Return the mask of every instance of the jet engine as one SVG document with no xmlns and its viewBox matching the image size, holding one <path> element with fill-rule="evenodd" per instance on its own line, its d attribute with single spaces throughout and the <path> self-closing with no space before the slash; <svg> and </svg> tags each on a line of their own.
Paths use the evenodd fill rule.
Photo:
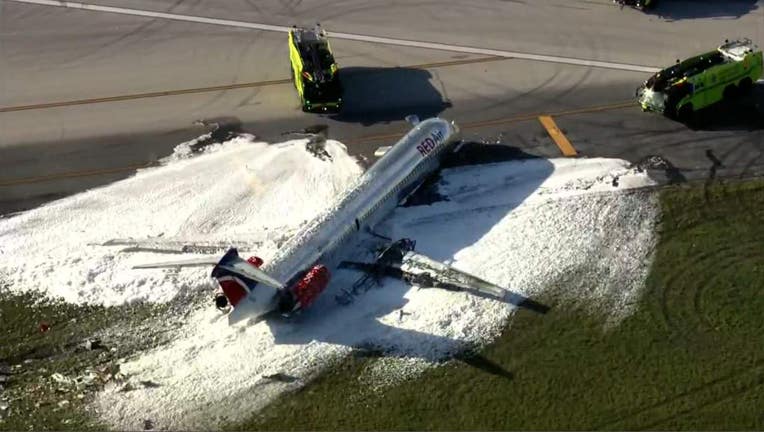
<svg viewBox="0 0 764 432">
<path fill-rule="evenodd" d="M 310 268 L 297 282 L 284 292 L 278 307 L 280 313 L 286 316 L 304 309 L 310 306 L 320 294 L 324 291 L 328 284 L 330 279 L 330 273 L 326 266 L 318 264 Z"/>
</svg>

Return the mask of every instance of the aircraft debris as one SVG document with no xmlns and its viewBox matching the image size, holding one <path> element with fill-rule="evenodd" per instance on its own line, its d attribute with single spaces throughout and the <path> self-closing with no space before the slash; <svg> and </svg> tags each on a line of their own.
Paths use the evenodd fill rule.
<svg viewBox="0 0 764 432">
<path fill-rule="evenodd" d="M 67 377 L 60 373 L 55 373 L 51 375 L 51 379 L 57 383 L 66 385 L 70 385 L 74 384 L 74 382 L 71 378 Z"/>
<path fill-rule="evenodd" d="M 299 380 L 297 379 L 299 378 L 279 372 L 273 374 L 265 375 L 261 376 L 265 379 L 268 379 L 281 382 L 289 383 Z"/>
<path fill-rule="evenodd" d="M 84 349 L 89 351 L 98 349 L 102 349 L 105 348 L 102 344 L 101 340 L 99 339 L 87 339 L 83 344 Z"/>
</svg>

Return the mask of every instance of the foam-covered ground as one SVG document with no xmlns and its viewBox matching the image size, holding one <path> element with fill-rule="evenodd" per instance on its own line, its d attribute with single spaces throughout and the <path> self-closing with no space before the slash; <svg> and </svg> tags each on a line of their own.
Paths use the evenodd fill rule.
<svg viewBox="0 0 764 432">
<path fill-rule="evenodd" d="M 272 146 L 239 138 L 193 158 L 181 158 L 182 150 L 163 167 L 148 170 L 120 183 L 72 197 L 0 223 L 0 238 L 6 248 L 1 270 L 17 290 L 38 288 L 73 302 L 92 301 L 114 304 L 135 299 L 165 301 L 185 289 L 212 289 L 207 269 L 130 271 L 130 265 L 160 258 L 150 253 L 121 254 L 116 247 L 85 246 L 116 237 L 166 236 L 194 240 L 248 240 L 259 243 L 257 253 L 267 259 L 273 255 L 278 234 L 291 231 L 329 205 L 361 172 L 339 143 L 329 143 L 333 161 L 321 161 L 308 154 L 297 141 Z M 231 327 L 213 307 L 193 313 L 174 341 L 121 365 L 131 384 L 129 390 L 117 383 L 97 396 L 94 407 L 104 420 L 118 429 L 140 429 L 147 418 L 158 428 L 214 428 L 221 422 L 247 417 L 287 389 L 299 386 L 354 346 L 374 344 L 396 359 L 380 363 L 387 370 L 370 377 L 371 384 L 386 385 L 444 358 L 467 343 L 485 343 L 494 337 L 503 327 L 515 306 L 458 292 L 412 288 L 393 280 L 360 296 L 349 307 L 335 304 L 331 291 L 358 276 L 348 271 L 337 271 L 328 292 L 296 322 L 271 322 Z M 654 242 L 655 202 L 648 194 L 623 190 L 653 183 L 645 174 L 631 171 L 625 161 L 606 159 L 532 159 L 443 170 L 437 192 L 449 200 L 423 206 L 399 207 L 377 230 L 390 236 L 415 238 L 419 251 L 519 293 L 531 296 L 565 283 L 562 295 L 603 310 L 614 324 L 628 312 L 638 296 L 646 274 Z M 279 373 L 283 379 L 274 381 L 266 376 Z"/>
<path fill-rule="evenodd" d="M 169 259 L 153 253 L 120 253 L 126 246 L 96 246 L 112 239 L 157 237 L 161 240 L 219 242 L 240 245 L 257 245 L 258 255 L 268 258 L 275 252 L 275 243 L 324 208 L 363 171 L 348 154 L 341 143 L 330 141 L 326 149 L 335 156 L 331 161 L 319 160 L 304 150 L 304 139 L 271 145 L 242 136 L 222 145 L 209 146 L 200 157 L 191 157 L 192 142 L 180 145 L 161 167 L 142 170 L 129 179 L 73 196 L 0 222 L 0 241 L 3 259 L 0 263 L 0 276 L 14 291 L 39 290 L 48 295 L 77 303 L 85 302 L 112 305 L 138 300 L 161 302 L 173 298 L 179 290 L 206 290 L 213 286 L 207 279 L 208 268 L 186 268 L 169 276 L 161 272 L 142 272 L 129 269 L 135 264 Z"/>
</svg>

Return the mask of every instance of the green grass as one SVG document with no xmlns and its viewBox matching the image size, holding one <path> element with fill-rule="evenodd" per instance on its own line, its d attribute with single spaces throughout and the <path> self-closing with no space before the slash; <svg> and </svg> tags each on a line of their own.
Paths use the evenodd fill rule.
<svg viewBox="0 0 764 432">
<path fill-rule="evenodd" d="M 661 191 L 660 239 L 639 310 L 616 327 L 603 332 L 603 318 L 565 304 L 555 304 L 553 293 L 540 300 L 555 306 L 545 317 L 526 311 L 517 312 L 505 334 L 480 354 L 427 371 L 424 375 L 376 394 L 368 392 L 359 378 L 374 359 L 350 358 L 306 387 L 273 403 L 269 409 L 233 429 L 299 430 L 413 430 L 602 429 L 615 430 L 650 429 L 717 430 L 764 429 L 764 189 L 764 181 L 675 187 Z"/>
<path fill-rule="evenodd" d="M 119 307 L 81 306 L 48 300 L 37 294 L 12 294 L 0 286 L 0 364 L 11 368 L 11 373 L 0 394 L 0 401 L 7 401 L 9 409 L 0 411 L 0 430 L 104 430 L 104 425 L 99 424 L 84 408 L 98 389 L 119 372 L 118 360 L 135 352 L 164 340 L 162 331 L 151 330 L 151 325 L 161 320 L 168 307 L 137 304 Z M 99 377 L 89 386 L 58 382 L 51 377 L 55 372 L 72 380 L 83 375 L 88 368 Z M 101 340 L 102 347 L 87 349 L 83 346 L 85 341 L 95 337 Z M 41 322 L 50 325 L 47 331 L 40 331 Z M 59 406 L 66 399 L 66 405 Z"/>
</svg>

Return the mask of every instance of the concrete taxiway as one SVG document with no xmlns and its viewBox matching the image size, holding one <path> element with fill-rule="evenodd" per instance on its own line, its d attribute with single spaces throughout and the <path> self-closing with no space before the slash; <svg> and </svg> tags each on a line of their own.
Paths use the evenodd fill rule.
<svg viewBox="0 0 764 432">
<path fill-rule="evenodd" d="M 467 139 L 497 141 L 531 155 L 562 157 L 563 150 L 538 117 L 548 115 L 578 155 L 621 157 L 635 162 L 656 154 L 671 162 L 684 179 L 713 175 L 744 176 L 762 174 L 764 92 L 760 85 L 752 98 L 719 110 L 705 126 L 695 131 L 669 120 L 639 111 L 633 103 L 634 88 L 649 75 L 647 70 L 716 46 L 727 37 L 746 36 L 764 44 L 764 10 L 760 2 L 742 1 L 673 2 L 653 15 L 616 7 L 606 0 L 599 1 L 465 2 L 361 2 L 135 1 L 128 6 L 148 15 L 97 11 L 12 1 L 0 2 L 0 213 L 11 213 L 121 178 L 169 153 L 174 146 L 207 131 L 193 122 L 202 118 L 271 142 L 284 140 L 283 132 L 318 124 L 327 124 L 331 137 L 347 143 L 351 152 L 371 159 L 375 147 L 395 141 L 407 128 L 402 118 L 407 114 L 438 115 L 458 121 Z M 318 20 L 329 31 L 348 36 L 331 39 L 346 85 L 346 111 L 334 116 L 302 113 L 288 77 L 286 35 L 267 26 L 311 25 Z M 214 19 L 257 24 L 258 28 L 209 23 Z M 98 5 L 125 8 L 124 2 L 99 1 Z M 420 48 L 428 43 L 449 45 L 443 49 Z M 475 53 L 473 48 L 497 51 L 500 55 Z M 382 38 L 381 42 L 360 42 L 359 37 Z M 598 67 L 579 65 L 576 61 L 597 61 Z M 208 22 L 192 22 L 182 17 L 197 17 Z"/>
</svg>

